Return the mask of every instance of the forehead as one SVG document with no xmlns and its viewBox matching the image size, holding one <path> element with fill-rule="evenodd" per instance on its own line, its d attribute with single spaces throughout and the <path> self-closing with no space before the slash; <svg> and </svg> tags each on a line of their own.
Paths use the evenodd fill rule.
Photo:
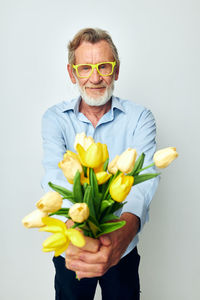
<svg viewBox="0 0 200 300">
<path fill-rule="evenodd" d="M 105 41 L 100 41 L 94 44 L 85 41 L 81 43 L 81 44 L 75 51 L 75 62 L 76 64 L 87 63 L 91 63 L 95 64 L 101 62 L 110 61 L 114 61 L 114 59 L 110 45 Z"/>
</svg>

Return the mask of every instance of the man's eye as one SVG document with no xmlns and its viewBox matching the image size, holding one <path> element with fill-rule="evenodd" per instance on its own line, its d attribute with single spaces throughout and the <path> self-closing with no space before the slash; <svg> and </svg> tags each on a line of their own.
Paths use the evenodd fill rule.
<svg viewBox="0 0 200 300">
<path fill-rule="evenodd" d="M 92 68 L 89 66 L 82 66 L 82 69 L 85 70 L 90 70 Z"/>
<path fill-rule="evenodd" d="M 106 64 L 101 64 L 100 66 L 99 64 L 99 69 L 102 70 L 106 68 Z"/>
</svg>

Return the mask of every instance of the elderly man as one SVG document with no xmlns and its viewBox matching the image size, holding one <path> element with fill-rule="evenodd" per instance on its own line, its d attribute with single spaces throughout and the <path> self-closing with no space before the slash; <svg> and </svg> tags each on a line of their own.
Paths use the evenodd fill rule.
<svg viewBox="0 0 200 300">
<path fill-rule="evenodd" d="M 68 46 L 69 54 L 68 72 L 72 83 L 78 85 L 80 97 L 67 102 L 63 102 L 48 109 L 43 118 L 42 130 L 44 149 L 44 159 L 45 175 L 42 182 L 43 188 L 47 191 L 49 181 L 70 188 L 61 171 L 57 166 L 67 149 L 74 151 L 73 144 L 77 133 L 85 132 L 87 136 L 91 136 L 97 141 L 107 144 L 111 160 L 129 147 L 137 149 L 138 154 L 143 152 L 147 155 L 145 164 L 149 164 L 155 151 L 155 137 L 156 131 L 154 118 L 149 110 L 128 100 L 123 100 L 113 96 L 114 82 L 119 77 L 119 59 L 117 49 L 108 33 L 100 29 L 86 28 L 77 33 Z M 140 290 L 138 270 L 140 258 L 137 251 L 138 234 L 148 217 L 149 205 L 157 185 L 157 178 L 133 188 L 127 198 L 127 202 L 121 211 L 120 219 L 126 221 L 126 225 L 121 229 L 101 237 L 97 240 L 87 237 L 85 248 L 80 248 L 70 245 L 65 254 L 53 259 L 56 271 L 55 281 L 56 299 L 69 300 L 77 299 L 86 300 L 93 299 L 98 281 L 102 290 L 102 299 L 127 300 L 139 299 Z M 64 206 L 69 208 L 70 204 L 66 199 Z M 72 226 L 68 220 L 67 227 Z M 79 279 L 76 278 L 75 271 Z"/>
</svg>

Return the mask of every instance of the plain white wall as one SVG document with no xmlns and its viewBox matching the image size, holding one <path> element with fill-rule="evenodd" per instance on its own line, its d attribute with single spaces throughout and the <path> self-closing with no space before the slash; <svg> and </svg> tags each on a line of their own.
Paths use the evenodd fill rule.
<svg viewBox="0 0 200 300">
<path fill-rule="evenodd" d="M 80 28 L 91 26 L 106 29 L 112 36 L 118 48 L 121 60 L 120 78 L 116 84 L 115 95 L 143 104 L 152 110 L 157 121 L 158 133 L 158 148 L 169 146 L 176 146 L 180 156 L 169 168 L 163 171 L 162 179 L 150 210 L 150 221 L 145 227 L 140 238 L 139 250 L 142 258 L 140 267 L 141 283 L 141 300 L 194 300 L 199 299 L 200 267 L 199 259 L 200 247 L 199 213 L 200 209 L 199 184 L 199 95 L 200 63 L 199 59 L 200 47 L 199 41 L 200 13 L 200 1 L 190 0 L 159 0 L 155 1 L 145 0 L 102 1 L 88 0 L 83 1 L 51 0 L 0 0 L 1 45 L 0 50 L 1 147 L 1 207 L 0 211 L 1 229 L 0 264 L 1 268 L 1 282 L 0 299 L 5 300 L 15 299 L 26 300 L 45 299 L 54 300 L 53 278 L 54 271 L 51 261 L 52 254 L 41 253 L 41 245 L 46 235 L 35 230 L 27 230 L 21 226 L 21 218 L 34 209 L 34 205 L 43 193 L 39 183 L 44 171 L 41 166 L 42 148 L 40 133 L 40 123 L 42 115 L 48 107 L 58 102 L 74 97 L 77 93 L 68 78 L 66 69 L 67 59 L 67 43 Z M 95 299 L 101 299 L 98 293 Z"/>
</svg>

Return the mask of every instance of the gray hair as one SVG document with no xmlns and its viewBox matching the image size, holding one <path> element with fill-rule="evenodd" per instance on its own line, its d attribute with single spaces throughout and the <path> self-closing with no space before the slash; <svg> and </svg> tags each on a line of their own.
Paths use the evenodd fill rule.
<svg viewBox="0 0 200 300">
<path fill-rule="evenodd" d="M 107 42 L 110 45 L 117 67 L 119 66 L 120 62 L 117 49 L 112 40 L 111 36 L 104 30 L 97 28 L 85 28 L 81 30 L 74 36 L 74 37 L 72 41 L 69 42 L 68 47 L 68 60 L 69 64 L 75 64 L 75 51 L 80 45 L 83 41 L 86 41 L 91 43 L 94 44 L 98 42 L 103 40 Z"/>
</svg>

